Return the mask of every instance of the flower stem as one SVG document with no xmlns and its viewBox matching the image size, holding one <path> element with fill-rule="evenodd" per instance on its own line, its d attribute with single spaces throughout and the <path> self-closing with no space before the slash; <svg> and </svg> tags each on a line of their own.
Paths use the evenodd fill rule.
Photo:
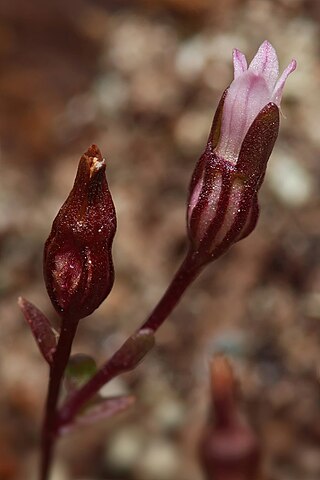
<svg viewBox="0 0 320 480">
<path fill-rule="evenodd" d="M 62 319 L 61 331 L 53 361 L 50 367 L 50 373 L 48 390 L 42 436 L 42 450 L 40 472 L 40 480 L 47 480 L 49 477 L 53 454 L 54 449 L 57 437 L 56 419 L 57 415 L 57 405 L 59 397 L 61 383 L 66 366 L 70 355 L 72 344 L 77 328 L 78 323 L 69 319 Z"/>
<path fill-rule="evenodd" d="M 156 306 L 147 319 L 139 329 L 140 330 L 148 328 L 156 332 L 178 303 L 186 289 L 199 274 L 202 268 L 198 261 L 197 254 L 192 251 L 189 251 L 181 265 L 177 271 L 172 281 L 157 305 Z"/>
<path fill-rule="evenodd" d="M 196 252 L 189 251 L 163 296 L 147 319 L 140 327 L 136 333 L 144 329 L 150 329 L 155 333 L 178 303 L 187 288 L 198 275 L 202 269 L 202 265 L 199 261 Z M 93 395 L 97 393 L 102 386 L 121 373 L 123 373 L 123 369 L 119 365 L 115 369 L 113 359 L 122 346 L 88 382 L 79 390 L 69 397 L 58 412 L 57 424 L 60 428 L 71 423 L 73 419 L 82 407 Z"/>
</svg>

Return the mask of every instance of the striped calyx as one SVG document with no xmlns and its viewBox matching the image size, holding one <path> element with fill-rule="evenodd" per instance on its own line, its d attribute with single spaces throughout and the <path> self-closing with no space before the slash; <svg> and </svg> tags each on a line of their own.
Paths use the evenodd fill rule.
<svg viewBox="0 0 320 480">
<path fill-rule="evenodd" d="M 197 164 L 191 181 L 187 215 L 187 228 L 192 247 L 202 258 L 204 262 L 217 258 L 226 251 L 233 244 L 250 234 L 256 225 L 259 211 L 257 198 L 257 194 L 263 180 L 268 160 L 278 134 L 279 126 L 279 109 L 274 103 L 270 103 L 263 108 L 251 125 L 241 147 L 237 162 L 233 163 L 217 154 L 216 147 L 219 137 L 221 118 L 225 93 L 222 98 L 215 116 L 206 149 Z"/>
</svg>

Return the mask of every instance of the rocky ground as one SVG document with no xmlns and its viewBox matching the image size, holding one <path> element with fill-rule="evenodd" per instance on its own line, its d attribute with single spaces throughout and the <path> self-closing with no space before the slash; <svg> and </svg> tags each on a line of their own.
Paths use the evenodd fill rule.
<svg viewBox="0 0 320 480">
<path fill-rule="evenodd" d="M 136 480 L 202 480 L 197 460 L 197 440 L 205 419 L 208 402 L 208 361 L 214 353 L 225 352 L 231 360 L 242 390 L 243 410 L 259 438 L 263 451 L 263 480 L 317 480 L 320 476 L 320 202 L 318 191 L 320 177 L 319 76 L 319 34 L 320 6 L 316 0 L 104 0 L 41 1 L 3 0 L 0 4 L 0 164 L 1 168 L 0 187 L 0 480 L 35 479 L 41 417 L 46 390 L 47 371 L 15 302 L 21 293 L 56 321 L 42 281 L 42 248 L 55 215 L 71 187 L 79 157 L 92 142 L 98 144 L 108 161 L 108 178 L 118 214 L 118 230 L 114 247 L 116 283 L 108 300 L 89 318 L 82 321 L 73 351 L 95 354 L 100 363 L 137 327 L 158 300 L 182 258 L 185 247 L 185 208 L 187 187 L 195 162 L 203 150 L 217 101 L 232 78 L 231 48 L 237 47 L 251 57 L 265 38 L 276 47 L 282 68 L 294 57 L 299 69 L 288 81 L 282 108 L 281 132 L 260 197 L 261 213 L 257 230 L 202 274 L 157 336 L 157 346 L 136 371 L 111 382 L 106 393 L 134 392 L 138 401 L 128 413 L 61 440 L 53 480 L 77 478 Z"/>
</svg>

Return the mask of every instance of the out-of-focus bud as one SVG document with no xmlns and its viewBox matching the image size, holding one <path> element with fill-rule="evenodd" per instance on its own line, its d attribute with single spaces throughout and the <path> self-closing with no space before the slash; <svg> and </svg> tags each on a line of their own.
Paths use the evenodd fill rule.
<svg viewBox="0 0 320 480">
<path fill-rule="evenodd" d="M 248 68 L 245 56 L 238 50 L 233 51 L 234 80 L 222 96 L 216 112 L 206 148 L 197 164 L 191 181 L 187 215 L 188 234 L 194 250 L 201 254 L 204 261 L 216 258 L 226 251 L 232 244 L 247 236 L 255 227 L 258 217 L 258 209 L 257 194 L 263 180 L 268 160 L 277 137 L 279 128 L 279 107 L 284 86 L 287 78 L 296 68 L 296 61 L 292 60 L 278 80 L 279 70 L 277 55 L 270 42 L 264 41 Z"/>
<path fill-rule="evenodd" d="M 55 308 L 62 317 L 76 321 L 92 313 L 108 295 L 113 285 L 114 279 L 114 273 L 111 250 L 116 228 L 116 217 L 114 205 L 109 191 L 105 173 L 106 163 L 97 147 L 93 144 L 81 158 L 73 188 L 53 223 L 52 230 L 44 248 L 44 276 L 48 293 Z"/>
<path fill-rule="evenodd" d="M 239 412 L 234 374 L 230 364 L 224 356 L 218 356 L 212 360 L 211 369 L 211 381 L 212 391 L 210 415 L 206 426 L 201 437 L 199 447 L 200 460 L 207 480 L 257 480 L 259 476 L 260 452 L 258 441 L 254 433 Z"/>
</svg>

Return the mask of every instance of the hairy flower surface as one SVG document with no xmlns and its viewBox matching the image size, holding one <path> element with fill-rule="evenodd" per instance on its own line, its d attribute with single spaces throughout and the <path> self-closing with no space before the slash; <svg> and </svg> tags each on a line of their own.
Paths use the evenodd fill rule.
<svg viewBox="0 0 320 480">
<path fill-rule="evenodd" d="M 296 68 L 296 61 L 292 60 L 279 78 L 279 67 L 276 52 L 269 42 L 265 41 L 260 47 L 248 68 L 244 54 L 235 49 L 233 53 L 234 79 L 222 96 L 216 112 L 206 148 L 197 164 L 191 181 L 187 215 L 188 232 L 193 248 L 199 252 L 206 261 L 217 257 L 223 253 L 234 243 L 248 235 L 255 227 L 258 217 L 257 193 L 262 183 L 268 160 L 279 132 L 279 108 L 286 79 Z"/>
</svg>

